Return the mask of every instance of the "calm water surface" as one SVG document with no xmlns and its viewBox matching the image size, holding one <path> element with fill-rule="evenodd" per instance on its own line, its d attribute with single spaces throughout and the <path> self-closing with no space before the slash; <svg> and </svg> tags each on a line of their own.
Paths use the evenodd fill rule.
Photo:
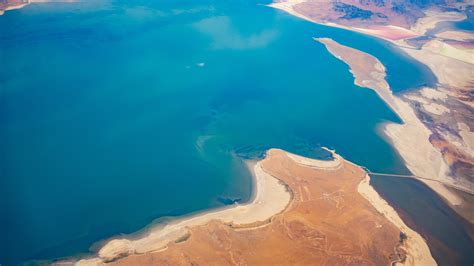
<svg viewBox="0 0 474 266">
<path fill-rule="evenodd" d="M 174 1 L 104 1 L 69 4 L 35 4 L 0 16 L 0 265 L 13 265 L 32 259 L 47 259 L 86 252 L 93 242 L 118 234 L 134 232 L 159 217 L 180 215 L 223 205 L 223 199 L 249 199 L 251 192 L 251 180 L 240 158 L 254 158 L 271 146 L 310 156 L 322 156 L 319 146 L 330 146 L 348 159 L 377 171 L 406 172 L 402 162 L 390 146 L 377 132 L 377 126 L 382 122 L 399 120 L 372 91 L 355 86 L 346 65 L 330 55 L 322 45 L 314 41 L 311 37 L 327 37 L 376 55 L 387 67 L 389 81 L 395 92 L 435 82 L 429 71 L 384 43 L 367 36 L 312 24 L 250 1 L 214 1 L 210 0 Z M 428 223 L 424 217 L 414 215 L 437 199 L 428 189 L 420 191 L 414 183 L 398 181 L 396 186 L 388 181 L 375 181 L 378 191 L 384 192 L 421 227 Z M 439 219 L 448 209 L 441 201 L 429 217 L 438 220 L 442 229 L 426 226 L 426 234 L 437 234 L 439 241 L 455 249 L 452 239 L 466 233 L 454 222 Z M 409 207 L 402 205 L 406 195 L 417 197 L 424 194 Z M 438 256 L 452 258 L 451 253 L 433 247 Z M 463 238 L 458 244 L 473 248 L 472 240 Z M 463 250 L 454 252 L 468 263 L 470 258 Z"/>
<path fill-rule="evenodd" d="M 453 23 L 455 27 L 462 30 L 473 31 L 474 29 L 474 6 L 470 5 L 472 6 L 467 7 L 466 11 L 467 17 L 465 20 L 459 22 Z"/>
</svg>

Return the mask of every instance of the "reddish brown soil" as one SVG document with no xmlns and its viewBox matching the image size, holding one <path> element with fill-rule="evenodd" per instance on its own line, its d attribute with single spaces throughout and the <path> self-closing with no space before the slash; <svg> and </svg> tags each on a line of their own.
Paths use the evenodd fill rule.
<svg viewBox="0 0 474 266">
<path fill-rule="evenodd" d="M 273 217 L 269 224 L 255 228 L 235 229 L 218 221 L 214 221 L 206 225 L 191 228 L 189 237 L 170 244 L 166 250 L 157 252 L 130 256 L 111 263 L 117 265 L 217 265 L 240 264 L 258 265 L 289 264 L 320 265 L 387 265 L 399 258 L 401 252 L 398 248 L 400 235 L 399 230 L 372 207 L 370 203 L 357 192 L 357 187 L 366 174 L 362 169 L 344 161 L 341 168 L 336 170 L 315 169 L 297 164 L 281 150 L 270 150 L 262 164 L 265 171 L 287 184 L 294 198 L 284 212 Z"/>
</svg>

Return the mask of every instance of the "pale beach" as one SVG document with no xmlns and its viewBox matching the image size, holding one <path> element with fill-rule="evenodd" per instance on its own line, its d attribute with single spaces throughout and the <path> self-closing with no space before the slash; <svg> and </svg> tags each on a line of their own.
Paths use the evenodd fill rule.
<svg viewBox="0 0 474 266">
<path fill-rule="evenodd" d="M 212 210 L 168 222 L 164 225 L 159 224 L 148 229 L 140 234 L 145 236 L 136 239 L 118 238 L 108 242 L 98 250 L 98 258 L 87 259 L 78 261 L 77 265 L 88 265 L 115 260 L 121 257 L 136 254 L 141 254 L 149 252 L 154 252 L 165 249 L 169 243 L 181 238 L 185 238 L 188 233 L 188 228 L 194 226 L 203 225 L 213 220 L 217 220 L 236 228 L 250 228 L 262 226 L 268 223 L 273 216 L 283 211 L 289 203 L 291 198 L 291 194 L 283 184 L 277 179 L 272 177 L 263 170 L 260 162 L 253 163 L 251 162 L 247 164 L 254 178 L 254 193 L 251 202 L 241 205 L 237 204 L 220 210 Z"/>
<path fill-rule="evenodd" d="M 74 265 L 102 265 L 108 262 L 116 262 L 120 264 L 123 258 L 134 260 L 134 256 L 142 254 L 137 260 L 153 254 L 158 255 L 162 253 L 167 254 L 169 245 L 172 244 L 173 248 L 187 242 L 199 228 L 210 226 L 211 230 L 222 230 L 215 226 L 217 221 L 237 232 L 250 231 L 256 232 L 267 225 L 272 226 L 274 216 L 285 216 L 287 208 L 293 209 L 313 196 L 307 186 L 292 191 L 296 188 L 294 184 L 283 183 L 289 176 L 284 179 L 280 179 L 266 173 L 276 171 L 273 161 L 277 162 L 277 158 L 284 158 L 288 162 L 292 162 L 297 168 L 292 167 L 287 170 L 292 179 L 305 184 L 304 180 L 298 177 L 304 172 L 290 172 L 298 169 L 323 173 L 343 173 L 347 167 L 357 169 L 357 173 L 364 173 L 362 169 L 354 164 L 346 161 L 332 150 L 333 159 L 325 161 L 308 158 L 280 150 L 273 149 L 268 152 L 267 158 L 261 161 L 249 163 L 249 170 L 252 170 L 254 176 L 255 195 L 251 202 L 243 205 L 235 206 L 220 210 L 214 210 L 170 221 L 165 224 L 150 227 L 138 237 L 130 238 L 118 238 L 108 241 L 99 250 L 96 257 L 89 258 L 76 261 Z M 370 178 L 366 174 L 355 189 L 370 203 L 372 207 L 406 236 L 401 246 L 406 253 L 402 263 L 396 259 L 393 263 L 404 265 L 436 265 L 425 241 L 420 235 L 406 226 L 392 207 L 384 200 L 378 194 L 370 185 Z M 345 178 L 340 180 L 327 178 L 323 175 L 315 176 L 316 180 L 322 180 L 335 184 L 347 182 Z M 74 259 L 55 263 L 57 265 L 74 262 Z M 379 229 L 383 228 L 380 224 Z"/>
</svg>

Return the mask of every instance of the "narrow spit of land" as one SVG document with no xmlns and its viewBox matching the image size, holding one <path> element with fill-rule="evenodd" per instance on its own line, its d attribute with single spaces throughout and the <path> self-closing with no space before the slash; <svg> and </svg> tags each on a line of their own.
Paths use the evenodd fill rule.
<svg viewBox="0 0 474 266">
<path fill-rule="evenodd" d="M 375 3 L 366 3 L 343 0 L 279 0 L 269 5 L 311 22 L 358 32 L 386 40 L 416 60 L 427 66 L 437 78 L 437 83 L 430 86 L 404 92 L 396 96 L 392 95 L 385 81 L 379 78 L 385 76 L 384 69 L 366 72 L 369 80 L 357 77 L 363 76 L 364 67 L 372 67 L 373 60 L 369 56 L 348 47 L 341 49 L 328 47 L 329 50 L 351 50 L 353 57 L 340 55 L 350 66 L 356 78 L 356 85 L 374 89 L 380 96 L 404 121 L 404 125 L 392 124 L 383 124 L 383 130 L 388 139 L 404 160 L 410 171 L 439 195 L 462 217 L 474 224 L 473 208 L 474 174 L 473 89 L 473 74 L 474 36 L 472 31 L 461 30 L 451 26 L 443 26 L 444 22 L 453 22 L 465 20 L 470 9 L 468 1 L 428 1 L 422 5 L 414 2 L 396 3 L 387 2 L 381 6 Z M 361 14 L 369 14 L 369 17 L 360 17 Z M 449 189 L 454 187 L 458 190 Z"/>
<path fill-rule="evenodd" d="M 383 132 L 390 142 L 393 144 L 404 160 L 406 165 L 415 177 L 423 177 L 417 179 L 423 182 L 448 201 L 451 205 L 459 205 L 463 202 L 460 197 L 447 188 L 447 186 L 458 188 L 471 192 L 468 186 L 462 184 L 458 184 L 452 177 L 448 176 L 449 167 L 445 161 L 441 152 L 433 146 L 430 142 L 431 131 L 423 124 L 409 104 L 393 94 L 388 84 L 385 79 L 386 75 L 386 71 L 384 66 L 378 59 L 371 55 L 350 47 L 342 45 L 329 38 L 319 38 L 315 40 L 324 44 L 330 53 L 347 64 L 354 77 L 354 83 L 358 86 L 374 90 L 385 103 L 401 118 L 404 124 L 387 123 L 382 127 Z"/>
</svg>

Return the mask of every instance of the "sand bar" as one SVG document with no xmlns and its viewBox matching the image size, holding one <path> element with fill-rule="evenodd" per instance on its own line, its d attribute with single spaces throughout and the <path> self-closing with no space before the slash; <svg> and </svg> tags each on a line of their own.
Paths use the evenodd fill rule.
<svg viewBox="0 0 474 266">
<path fill-rule="evenodd" d="M 408 103 L 393 95 L 385 78 L 386 74 L 385 69 L 379 60 L 371 55 L 349 47 L 340 44 L 328 38 L 315 39 L 324 44 L 331 53 L 341 60 L 348 64 L 355 79 L 355 84 L 362 87 L 373 89 L 403 121 L 403 124 L 387 123 L 383 125 L 383 131 L 404 160 L 407 166 L 414 175 L 425 179 L 420 179 L 448 201 L 451 205 L 458 205 L 462 203 L 461 199 L 451 191 L 443 187 L 440 183 L 446 184 L 455 187 L 459 185 L 454 179 L 447 174 L 449 167 L 443 159 L 442 153 L 432 145 L 429 140 L 431 132 L 419 119 Z M 436 181 L 428 181 L 433 178 Z"/>
</svg>

